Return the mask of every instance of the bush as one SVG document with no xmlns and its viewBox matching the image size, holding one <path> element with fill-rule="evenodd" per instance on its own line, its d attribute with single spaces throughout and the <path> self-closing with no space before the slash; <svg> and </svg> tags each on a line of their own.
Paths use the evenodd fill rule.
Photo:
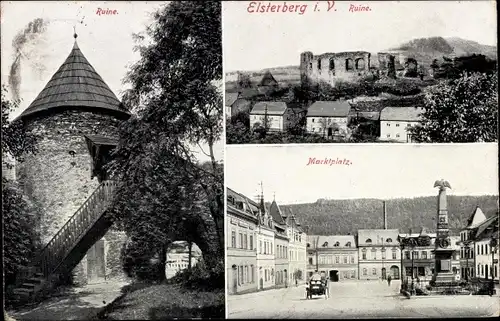
<svg viewBox="0 0 500 321">
<path fill-rule="evenodd" d="M 204 261 L 200 261 L 190 269 L 186 269 L 178 272 L 174 277 L 169 280 L 170 283 L 177 283 L 182 285 L 187 288 L 198 289 L 210 290 L 215 289 L 223 289 L 225 284 L 224 273 L 224 262 L 222 261 L 217 262 L 213 268 L 209 268 L 202 262 Z"/>
</svg>

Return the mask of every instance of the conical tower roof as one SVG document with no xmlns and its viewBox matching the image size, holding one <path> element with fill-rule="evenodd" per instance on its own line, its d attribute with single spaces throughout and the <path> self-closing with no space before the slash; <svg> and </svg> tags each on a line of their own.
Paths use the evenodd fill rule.
<svg viewBox="0 0 500 321">
<path fill-rule="evenodd" d="M 67 109 L 76 108 L 82 108 L 90 110 L 105 110 L 117 112 L 125 116 L 129 115 L 128 111 L 124 108 L 122 104 L 101 77 L 95 70 L 82 53 L 75 41 L 72 51 L 64 62 L 36 98 L 20 116 L 20 118 L 57 108 Z"/>
</svg>

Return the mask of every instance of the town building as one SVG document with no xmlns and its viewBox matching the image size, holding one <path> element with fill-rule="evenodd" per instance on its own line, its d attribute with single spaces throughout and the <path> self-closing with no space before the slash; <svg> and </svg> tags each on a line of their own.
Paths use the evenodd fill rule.
<svg viewBox="0 0 500 321">
<path fill-rule="evenodd" d="M 306 249 L 307 239 L 307 235 L 301 225 L 296 219 L 290 208 L 288 208 L 288 213 L 283 217 L 286 223 L 286 231 L 289 241 L 289 279 L 292 284 L 296 284 L 300 281 L 305 280 L 306 266 L 306 260 L 307 254 Z"/>
<path fill-rule="evenodd" d="M 275 233 L 274 222 L 271 216 L 265 207 L 263 195 L 260 196 L 259 216 L 259 220 L 257 228 L 257 239 L 258 243 L 257 260 L 257 266 L 259 281 L 258 289 L 262 290 L 271 288 L 275 286 Z"/>
<path fill-rule="evenodd" d="M 288 237 L 286 233 L 286 223 L 284 219 L 282 214 L 281 209 L 274 199 L 269 208 L 269 212 L 272 217 L 274 222 L 275 232 L 275 283 L 276 287 L 287 287 L 289 283 L 288 274 L 289 268 L 288 255 L 289 245 L 289 241 Z"/>
<path fill-rule="evenodd" d="M 422 108 L 418 107 L 385 107 L 380 113 L 380 140 L 389 141 L 404 142 L 411 143 L 412 139 L 408 129 L 409 127 L 418 125 L 421 119 Z"/>
<path fill-rule="evenodd" d="M 348 132 L 348 126 L 350 119 L 349 113 L 350 113 L 351 106 L 346 100 L 341 100 L 337 101 L 316 101 L 308 108 L 307 112 L 306 131 L 309 133 L 317 134 L 325 137 L 346 136 Z"/>
<path fill-rule="evenodd" d="M 427 233 L 423 227 L 419 233 L 399 233 L 400 243 L 404 243 L 404 247 L 402 250 L 402 269 L 405 276 L 411 278 L 411 277 L 418 278 L 423 281 L 430 281 L 434 273 L 434 251 L 435 247 L 436 233 Z"/>
<path fill-rule="evenodd" d="M 286 131 L 290 126 L 296 122 L 296 114 L 294 110 L 288 107 L 287 103 L 279 101 L 263 101 L 255 103 L 250 113 L 250 128 L 255 129 L 256 126 L 266 127 L 270 131 Z"/>
<path fill-rule="evenodd" d="M 476 275 L 475 265 L 477 252 L 474 250 L 476 249 L 475 242 L 478 227 L 482 224 L 487 220 L 486 216 L 479 206 L 476 206 L 471 215 L 467 220 L 467 224 L 460 232 L 460 265 L 461 275 L 462 279 L 470 279 Z"/>
<path fill-rule="evenodd" d="M 475 277 L 484 280 L 489 280 L 493 279 L 498 283 L 499 279 L 498 274 L 499 267 L 498 262 L 499 256 L 497 248 L 497 245 L 492 244 L 492 240 L 494 240 L 498 243 L 498 215 L 493 215 L 486 219 L 478 226 L 474 236 L 475 258 Z"/>
<path fill-rule="evenodd" d="M 171 246 L 172 248 L 167 252 L 166 261 L 165 271 L 167 280 L 173 277 L 178 273 L 196 265 L 200 260 L 202 256 L 201 251 L 196 244 L 192 243 L 190 251 L 188 242 L 178 241 Z"/>
<path fill-rule="evenodd" d="M 337 235 L 329 236 L 307 235 L 307 274 L 309 279 L 317 270 L 322 275 L 328 278 L 333 282 L 358 278 L 358 250 L 355 241 L 354 235 Z"/>
<path fill-rule="evenodd" d="M 257 267 L 257 246 L 259 218 L 259 206 L 252 200 L 236 192 L 227 187 L 227 207 L 225 220 L 226 222 L 226 282 L 229 294 L 244 293 L 258 290 Z"/>
<path fill-rule="evenodd" d="M 357 239 L 359 264 L 359 278 L 363 280 L 386 279 L 389 273 L 393 279 L 400 279 L 401 253 L 398 239 L 399 233 L 397 229 L 365 229 L 358 231 Z"/>
</svg>

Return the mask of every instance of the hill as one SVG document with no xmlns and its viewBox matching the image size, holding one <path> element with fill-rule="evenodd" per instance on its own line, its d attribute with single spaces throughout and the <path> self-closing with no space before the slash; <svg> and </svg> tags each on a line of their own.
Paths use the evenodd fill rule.
<svg viewBox="0 0 500 321">
<path fill-rule="evenodd" d="M 396 51 L 405 56 L 414 57 L 419 63 L 428 66 L 431 64 L 433 59 L 441 60 L 443 56 L 452 57 L 465 56 L 475 54 L 481 54 L 491 59 L 497 59 L 497 48 L 494 46 L 482 45 L 477 42 L 456 37 L 452 38 L 434 37 L 427 38 L 420 38 L 411 40 L 396 47 L 388 50 L 392 51 Z"/>
<path fill-rule="evenodd" d="M 280 205 L 283 212 L 291 209 L 301 224 L 309 228 L 308 234 L 325 235 L 355 233 L 360 229 L 370 229 L 383 228 L 383 200 L 377 199 L 324 200 L 320 199 L 314 203 L 286 205 Z M 422 226 L 431 231 L 435 230 L 437 210 L 435 196 L 428 197 L 406 198 L 386 200 L 387 222 L 387 228 L 399 229 L 401 233 L 410 230 L 419 231 Z M 497 213 L 497 204 L 498 196 L 489 196 L 448 196 L 449 224 L 452 231 L 456 234 L 466 223 L 476 206 L 479 206 L 488 217 Z"/>
</svg>

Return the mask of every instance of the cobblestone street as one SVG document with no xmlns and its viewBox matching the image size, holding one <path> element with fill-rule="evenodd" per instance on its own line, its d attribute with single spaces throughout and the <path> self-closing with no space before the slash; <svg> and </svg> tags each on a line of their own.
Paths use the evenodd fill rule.
<svg viewBox="0 0 500 321">
<path fill-rule="evenodd" d="M 356 318 L 383 318 L 472 317 L 498 316 L 500 310 L 498 291 L 496 296 L 451 296 L 429 297 L 414 297 L 407 299 L 399 293 L 400 282 L 396 281 L 392 282 L 390 288 L 385 281 L 348 281 L 330 284 L 330 298 L 320 297 L 315 297 L 311 300 L 305 300 L 305 285 L 284 289 L 278 289 L 241 295 L 229 296 L 227 300 L 228 318 L 331 318 L 335 319 Z"/>
</svg>

